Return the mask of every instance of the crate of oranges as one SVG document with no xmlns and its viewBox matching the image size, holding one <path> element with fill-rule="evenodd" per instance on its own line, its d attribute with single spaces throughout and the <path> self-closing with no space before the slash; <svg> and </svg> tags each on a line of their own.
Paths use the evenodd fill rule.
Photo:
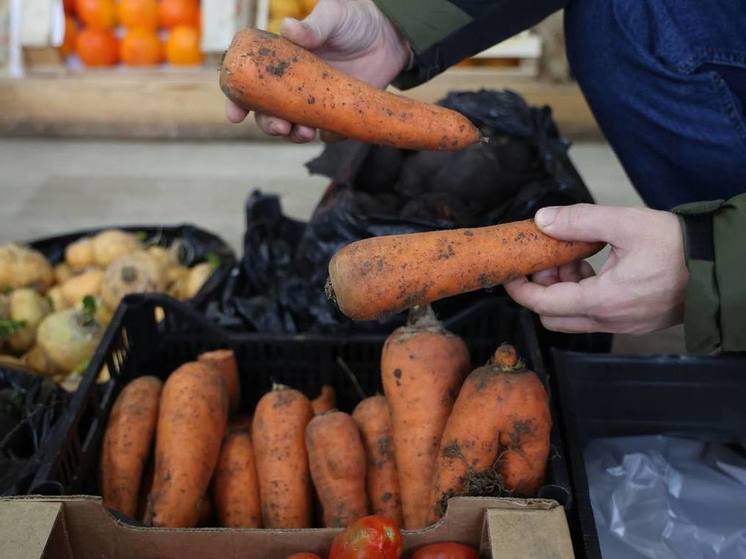
<svg viewBox="0 0 746 559">
<path fill-rule="evenodd" d="M 64 0 L 65 16 L 65 39 L 60 52 L 71 65 L 81 64 L 86 67 L 110 67 L 119 64 L 132 67 L 153 67 L 166 63 L 173 66 L 196 66 L 202 64 L 204 57 L 200 44 L 201 26 L 200 0 Z"/>
</svg>

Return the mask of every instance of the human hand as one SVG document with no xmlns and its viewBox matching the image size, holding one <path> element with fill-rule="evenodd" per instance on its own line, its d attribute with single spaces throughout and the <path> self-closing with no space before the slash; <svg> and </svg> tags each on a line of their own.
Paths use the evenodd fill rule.
<svg viewBox="0 0 746 559">
<path fill-rule="evenodd" d="M 624 208 L 580 204 L 572 206 L 543 208 L 536 213 L 535 220 L 540 229 L 548 235 L 563 240 L 607 242 L 612 250 L 597 275 L 587 261 L 581 261 L 535 273 L 530 280 L 524 276 L 506 284 L 505 289 L 515 301 L 540 315 L 541 322 L 547 329 L 563 332 L 600 332 L 642 334 L 671 326 L 682 321 L 688 272 L 685 263 L 681 228 L 677 217 L 671 213 L 646 209 Z"/>
<path fill-rule="evenodd" d="M 357 79 L 379 88 L 385 88 L 406 65 L 410 55 L 408 44 L 391 23 L 378 9 L 372 0 L 319 0 L 311 14 L 302 21 L 286 17 L 281 24 L 280 35 L 309 50 L 334 67 Z M 316 129 L 292 123 L 270 115 L 257 113 L 255 119 L 260 129 L 269 135 L 286 137 L 295 143 L 307 143 L 316 137 Z M 249 112 L 226 99 L 226 117 L 230 122 L 241 123 Z M 329 140 L 337 139 L 328 134 L 324 139 Z"/>
</svg>

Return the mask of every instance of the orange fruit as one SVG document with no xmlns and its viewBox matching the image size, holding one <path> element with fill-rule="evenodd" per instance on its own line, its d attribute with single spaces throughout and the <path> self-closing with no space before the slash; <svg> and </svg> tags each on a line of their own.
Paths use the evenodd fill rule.
<svg viewBox="0 0 746 559">
<path fill-rule="evenodd" d="M 160 64 L 163 60 L 163 45 L 155 30 L 139 29 L 130 29 L 120 43 L 120 56 L 123 63 L 130 66 L 151 66 Z"/>
<path fill-rule="evenodd" d="M 71 14 L 71 15 L 75 13 L 75 0 L 64 0 L 63 2 L 64 10 L 66 14 Z"/>
<path fill-rule="evenodd" d="M 119 46 L 118 41 L 113 32 L 99 29 L 86 28 L 79 32 L 76 41 L 76 51 L 79 56 L 85 65 L 93 67 L 103 67 L 115 65 L 118 61 L 119 57 Z"/>
<path fill-rule="evenodd" d="M 202 63 L 203 57 L 200 47 L 200 36 L 199 32 L 196 28 L 187 26 L 178 26 L 171 31 L 168 38 L 166 46 L 166 58 L 169 63 L 173 65 L 197 65 Z"/>
<path fill-rule="evenodd" d="M 76 40 L 78 33 L 78 27 L 74 18 L 66 14 L 65 19 L 65 24 L 64 39 L 63 43 L 60 47 L 60 53 L 65 57 L 74 53 L 76 46 Z"/>
<path fill-rule="evenodd" d="M 158 29 L 159 19 L 159 8 L 157 0 L 120 0 L 118 6 L 118 14 L 120 23 L 125 27 L 129 29 L 139 28 L 153 30 Z"/>
<path fill-rule="evenodd" d="M 76 0 L 76 11 L 79 18 L 86 27 L 103 30 L 113 29 L 117 22 L 116 5 L 113 0 Z"/>
<path fill-rule="evenodd" d="M 200 20 L 200 9 L 198 0 L 161 0 L 159 8 L 160 20 L 161 26 L 167 29 L 172 29 L 181 25 L 197 27 Z"/>
</svg>

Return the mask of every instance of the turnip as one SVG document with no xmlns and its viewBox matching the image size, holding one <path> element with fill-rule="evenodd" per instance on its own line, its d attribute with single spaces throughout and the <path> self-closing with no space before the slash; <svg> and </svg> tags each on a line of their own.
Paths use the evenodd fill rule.
<svg viewBox="0 0 746 559">
<path fill-rule="evenodd" d="M 98 234 L 92 238 L 92 247 L 94 263 L 100 267 L 105 268 L 117 260 L 122 257 L 143 249 L 143 244 L 136 235 L 119 230 L 107 230 Z"/>
<path fill-rule="evenodd" d="M 104 275 L 103 271 L 96 269 L 91 269 L 69 279 L 61 285 L 62 292 L 65 300 L 68 307 L 79 305 L 85 296 L 98 296 L 101 289 L 101 285 Z"/>
<path fill-rule="evenodd" d="M 87 362 L 94 352 L 103 333 L 103 328 L 95 318 L 95 300 L 91 297 L 85 297 L 83 310 L 69 309 L 54 313 L 46 317 L 39 326 L 37 334 L 37 343 L 53 366 L 65 372 L 71 372 L 76 370 Z"/>
<path fill-rule="evenodd" d="M 35 341 L 37 328 L 42 319 L 51 312 L 51 306 L 48 300 L 31 288 L 20 288 L 11 292 L 9 296 L 9 319 L 24 326 L 8 338 L 7 343 L 12 352 L 21 353 L 31 348 Z"/>
<path fill-rule="evenodd" d="M 93 239 L 85 237 L 78 240 L 67 246 L 65 250 L 65 259 L 67 263 L 72 269 L 79 270 L 95 265 L 93 249 Z"/>
<path fill-rule="evenodd" d="M 133 293 L 162 292 L 165 287 L 165 279 L 157 262 L 147 252 L 139 251 L 120 258 L 110 265 L 105 272 L 101 293 L 104 304 L 111 309 L 115 309 L 123 297 Z"/>
<path fill-rule="evenodd" d="M 54 283 L 54 272 L 52 267 L 45 257 L 39 252 L 15 243 L 10 243 L 0 247 L 0 291 L 24 287 L 31 287 L 43 294 Z"/>
</svg>

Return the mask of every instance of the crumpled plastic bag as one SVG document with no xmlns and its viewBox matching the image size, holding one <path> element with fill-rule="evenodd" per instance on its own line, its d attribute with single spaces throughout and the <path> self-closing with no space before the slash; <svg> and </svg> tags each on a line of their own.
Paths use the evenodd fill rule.
<svg viewBox="0 0 746 559">
<path fill-rule="evenodd" d="M 273 332 L 386 332 L 404 321 L 401 314 L 380 322 L 352 323 L 323 295 L 329 261 L 335 252 L 351 242 L 374 236 L 487 225 L 530 218 L 540 207 L 593 201 L 591 196 L 567 156 L 568 144 L 559 137 L 550 109 L 529 107 L 521 97 L 510 91 L 451 92 L 441 103 L 472 118 L 488 141 L 457 152 L 414 152 L 349 140 L 328 145 L 320 156 L 306 165 L 312 173 L 328 176 L 332 182 L 306 225 L 283 216 L 277 197 L 254 192 L 247 201 L 247 229 L 244 239 L 244 254 L 238 273 L 229 279 L 220 302 L 207 307 L 207 316 L 224 327 Z M 446 317 L 450 309 L 458 309 L 459 298 L 434 304 L 441 317 Z"/>
<path fill-rule="evenodd" d="M 746 555 L 746 453 L 726 446 L 664 436 L 647 436 L 593 440 L 587 447 L 585 453 L 586 470 L 597 533 L 604 559 L 743 559 Z"/>
</svg>

